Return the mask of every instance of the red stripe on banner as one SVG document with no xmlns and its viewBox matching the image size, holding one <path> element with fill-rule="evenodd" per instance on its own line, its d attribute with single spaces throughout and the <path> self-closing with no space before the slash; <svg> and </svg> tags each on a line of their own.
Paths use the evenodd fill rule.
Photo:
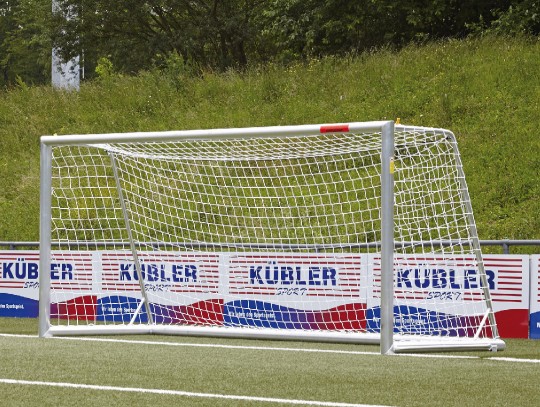
<svg viewBox="0 0 540 407">
<path fill-rule="evenodd" d="M 346 294 L 333 293 L 323 294 L 318 293 L 312 294 L 308 292 L 305 296 L 308 297 L 312 297 L 317 298 L 321 297 L 328 298 L 357 298 L 357 296 L 356 295 Z"/>
<path fill-rule="evenodd" d="M 23 289 L 24 287 L 24 282 L 22 282 L 15 284 L 8 282 L 4 282 L 6 283 L 0 284 L 0 288 L 17 289 Z"/>
<path fill-rule="evenodd" d="M 95 321 L 97 304 L 97 297 L 94 295 L 88 295 L 75 298 L 66 302 L 51 304 L 51 318 L 67 319 L 74 320 L 81 320 L 91 322 Z"/>
<path fill-rule="evenodd" d="M 529 313 L 527 309 L 511 309 L 509 310 L 499 311 L 495 313 L 499 335 L 503 338 L 528 338 L 529 320 Z"/>
<path fill-rule="evenodd" d="M 352 303 L 354 304 L 346 304 L 324 311 L 322 311 L 315 316 L 314 320 L 319 326 L 324 325 L 329 329 L 348 330 L 356 330 L 365 331 L 366 318 L 365 314 L 366 310 L 366 304 Z"/>
<path fill-rule="evenodd" d="M 210 300 L 202 301 L 188 305 L 178 307 L 178 314 L 181 321 L 174 321 L 192 325 L 223 325 L 223 309 L 224 303 L 223 299 L 216 299 L 214 300 Z"/>
</svg>

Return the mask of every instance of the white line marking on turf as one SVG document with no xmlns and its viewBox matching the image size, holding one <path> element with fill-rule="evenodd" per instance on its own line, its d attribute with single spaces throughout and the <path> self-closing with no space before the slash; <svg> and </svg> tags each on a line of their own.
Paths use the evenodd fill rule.
<svg viewBox="0 0 540 407">
<path fill-rule="evenodd" d="M 490 357 L 489 360 L 503 361 L 506 362 L 513 362 L 532 363 L 540 363 L 540 359 L 522 359 L 518 358 L 500 357 Z"/>
<path fill-rule="evenodd" d="M 106 391 L 127 392 L 144 393 L 166 395 L 190 397 L 250 401 L 255 401 L 272 403 L 301 405 L 312 406 L 339 407 L 389 407 L 387 406 L 365 404 L 356 404 L 336 402 L 330 402 L 310 400 L 289 399 L 234 395 L 190 392 L 185 391 L 175 390 L 123 387 L 82 384 L 59 382 L 50 382 L 6 379 L 0 378 L 0 383 L 19 385 L 43 386 L 95 390 Z"/>
<path fill-rule="evenodd" d="M 141 344 L 165 346 L 192 347 L 200 347 L 230 349 L 253 350 L 284 351 L 295 352 L 319 353 L 380 356 L 380 352 L 354 351 L 325 349 L 307 348 L 271 347 L 259 346 L 250 346 L 234 345 L 212 344 L 188 343 L 160 341 L 132 340 L 88 337 L 55 337 L 47 339 L 62 340 L 100 342 L 120 343 L 131 344 Z M 443 355 L 419 353 L 420 354 L 398 354 L 394 356 L 406 357 L 429 358 L 456 359 L 472 359 L 493 360 L 507 362 L 532 363 L 540 363 L 540 359 L 532 359 L 500 357 L 484 357 L 464 355 Z M 0 337 L 39 338 L 35 335 L 6 334 L 0 333 Z"/>
<path fill-rule="evenodd" d="M 226 349 L 257 350 L 279 351 L 292 352 L 319 353 L 357 355 L 380 356 L 380 352 L 357 351 L 353 351 L 330 349 L 304 348 L 277 347 L 257 346 L 234 345 L 212 344 L 190 343 L 159 341 L 133 340 L 104 338 L 84 337 L 53 337 L 47 339 L 74 341 L 107 342 L 113 343 L 136 344 L 156 345 L 165 346 L 188 347 L 217 348 Z M 407 356 L 429 358 L 442 358 L 477 359 L 477 356 L 451 355 L 419 354 L 399 354 L 398 356 Z M 0 336 L 24 337 L 31 338 L 36 338 L 36 336 L 26 335 L 0 334 Z"/>
</svg>

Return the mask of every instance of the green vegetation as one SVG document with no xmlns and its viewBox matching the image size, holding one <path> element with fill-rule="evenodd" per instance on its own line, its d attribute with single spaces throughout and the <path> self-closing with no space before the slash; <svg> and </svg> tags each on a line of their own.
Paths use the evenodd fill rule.
<svg viewBox="0 0 540 407">
<path fill-rule="evenodd" d="M 390 46 L 399 49 L 412 42 L 418 43 L 490 33 L 501 35 L 540 35 L 540 3 L 536 0 L 495 0 L 478 2 L 400 0 L 345 1 L 341 0 L 154 0 L 150 1 L 128 0 L 112 2 L 108 0 L 55 0 L 51 11 L 51 1 L 36 0 L 0 1 L 0 86 L 12 86 L 21 81 L 36 84 L 48 83 L 51 78 L 51 48 L 65 60 L 82 55 L 86 78 L 114 72 L 132 75 L 156 66 L 167 65 L 172 57 L 191 71 L 211 69 L 223 71 L 273 62 L 289 62 L 323 57 L 362 53 L 379 47 Z"/>
<path fill-rule="evenodd" d="M 540 43 L 537 39 L 488 37 L 480 39 L 442 41 L 421 46 L 410 45 L 398 52 L 384 49 L 354 57 L 317 59 L 284 67 L 272 64 L 259 68 L 221 73 L 206 71 L 199 75 L 180 69 L 172 62 L 166 69 L 144 72 L 134 78 L 108 73 L 95 81 L 83 83 L 79 93 L 62 92 L 46 87 L 28 87 L 21 82 L 18 88 L 0 93 L 0 240 L 33 241 L 38 240 L 39 198 L 39 136 L 46 134 L 66 134 L 233 127 L 375 120 L 400 118 L 402 123 L 449 128 L 457 135 L 472 198 L 481 239 L 540 239 L 540 139 L 536 131 L 540 101 Z"/>
</svg>

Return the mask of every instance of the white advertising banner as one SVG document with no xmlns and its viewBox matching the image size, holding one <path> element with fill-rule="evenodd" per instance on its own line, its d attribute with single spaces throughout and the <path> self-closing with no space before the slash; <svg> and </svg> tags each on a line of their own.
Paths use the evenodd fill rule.
<svg viewBox="0 0 540 407">
<path fill-rule="evenodd" d="M 529 255 L 484 255 L 484 262 L 490 288 L 490 292 L 496 317 L 499 333 L 502 338 L 529 338 L 528 324 L 529 316 L 530 278 Z"/>
<path fill-rule="evenodd" d="M 378 331 L 379 327 L 371 321 L 378 321 L 380 273 L 376 256 L 364 254 L 284 253 L 261 252 L 253 253 L 156 253 L 139 253 L 145 290 L 155 307 L 189 310 L 200 309 L 212 310 L 211 317 L 223 324 L 312 329 L 319 322 L 343 324 L 343 315 L 349 312 L 364 313 L 369 317 L 344 328 Z M 74 252 L 54 252 L 50 270 L 52 287 L 66 287 L 65 293 L 52 304 L 52 311 L 76 315 L 95 320 L 123 318 L 115 308 L 122 302 L 135 310 L 140 297 L 139 277 L 129 253 L 112 251 Z M 417 308 L 429 313 L 451 312 L 459 307 L 467 312 L 468 304 L 473 302 L 479 285 L 478 271 L 469 266 L 471 259 L 456 256 L 442 267 L 435 256 L 426 255 L 413 259 L 397 258 L 395 291 L 397 307 L 404 303 L 402 313 L 417 301 Z M 484 262 L 501 338 L 528 338 L 529 306 L 531 304 L 531 335 L 533 334 L 532 317 L 535 312 L 540 326 L 538 283 L 539 256 L 533 256 L 533 293 L 537 301 L 529 301 L 529 256 L 515 255 L 485 255 Z M 39 253 L 35 251 L 0 251 L 0 316 L 17 317 L 34 317 L 38 316 L 39 270 Z M 194 321 L 201 316 L 182 313 Z M 413 320 L 411 326 L 420 326 L 423 321 Z M 431 309 L 429 304 L 436 303 L 438 309 Z M 247 308 L 254 315 L 246 315 Z M 540 338 L 540 327 L 535 334 Z M 206 305 L 194 307 L 194 303 Z"/>
<path fill-rule="evenodd" d="M 540 339 L 540 255 L 532 255 L 531 258 L 531 278 L 530 313 L 530 337 L 534 339 Z"/>
</svg>

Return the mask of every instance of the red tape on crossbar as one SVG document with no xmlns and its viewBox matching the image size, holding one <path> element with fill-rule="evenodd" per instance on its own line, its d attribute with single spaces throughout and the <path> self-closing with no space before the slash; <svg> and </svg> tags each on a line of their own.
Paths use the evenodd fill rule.
<svg viewBox="0 0 540 407">
<path fill-rule="evenodd" d="M 337 125 L 329 125 L 321 126 L 320 129 L 320 133 L 324 133 L 343 132 L 349 132 L 349 125 L 347 124 L 341 124 Z"/>
</svg>

